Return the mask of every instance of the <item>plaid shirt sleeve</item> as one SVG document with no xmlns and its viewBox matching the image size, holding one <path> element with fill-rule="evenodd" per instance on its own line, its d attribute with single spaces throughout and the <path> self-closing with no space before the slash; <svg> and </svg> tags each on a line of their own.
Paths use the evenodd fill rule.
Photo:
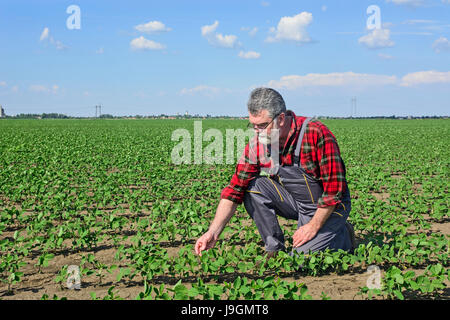
<svg viewBox="0 0 450 320">
<path fill-rule="evenodd" d="M 235 173 L 234 173 L 228 186 L 223 189 L 221 195 L 221 199 L 227 199 L 239 204 L 243 202 L 245 190 L 246 190 L 250 181 L 256 177 L 260 172 L 260 164 L 258 160 L 258 154 L 259 148 L 256 148 L 256 138 L 253 138 L 246 146 L 240 159 L 236 167 Z"/>
<path fill-rule="evenodd" d="M 311 121 L 307 131 L 307 139 L 312 142 L 313 142 L 306 152 L 310 151 L 310 157 L 306 157 L 314 160 L 314 163 L 318 164 L 318 174 L 323 183 L 323 193 L 321 197 L 318 201 L 318 207 L 324 207 L 336 205 L 340 203 L 342 198 L 343 193 L 346 187 L 345 170 L 345 165 L 340 155 L 340 151 L 335 137 L 331 131 L 323 124 L 319 121 Z M 307 167 L 312 164 L 306 164 Z"/>
</svg>

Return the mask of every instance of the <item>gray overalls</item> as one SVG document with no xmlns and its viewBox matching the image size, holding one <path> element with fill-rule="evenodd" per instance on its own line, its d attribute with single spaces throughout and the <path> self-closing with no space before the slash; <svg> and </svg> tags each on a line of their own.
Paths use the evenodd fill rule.
<svg viewBox="0 0 450 320">
<path fill-rule="evenodd" d="M 298 221 L 297 229 L 310 221 L 316 212 L 317 206 L 317 201 L 323 193 L 322 181 L 311 176 L 300 166 L 300 148 L 307 125 L 311 118 L 307 118 L 302 125 L 294 155 L 293 166 L 277 165 L 271 168 L 270 177 L 260 175 L 251 181 L 244 197 L 244 206 L 254 221 L 265 244 L 266 251 L 272 251 L 285 250 L 285 243 L 284 236 L 279 224 L 276 214 L 288 219 L 293 219 Z M 342 203 L 337 206 L 314 238 L 299 247 L 295 248 L 298 252 L 319 251 L 327 248 L 334 249 L 342 249 L 347 251 L 352 250 L 351 237 L 345 224 L 351 209 L 350 193 L 347 187 L 342 198 Z"/>
</svg>

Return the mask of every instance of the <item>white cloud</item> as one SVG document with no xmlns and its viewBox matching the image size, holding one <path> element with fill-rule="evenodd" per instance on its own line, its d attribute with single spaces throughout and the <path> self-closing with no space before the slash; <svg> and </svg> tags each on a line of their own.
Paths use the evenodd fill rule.
<svg viewBox="0 0 450 320">
<path fill-rule="evenodd" d="M 400 84 L 402 86 L 408 87 L 423 84 L 447 83 L 450 83 L 450 72 L 441 72 L 433 70 L 429 71 L 425 71 L 410 73 L 404 76 Z"/>
<path fill-rule="evenodd" d="M 32 91 L 38 93 L 46 93 L 50 91 L 46 86 L 42 85 L 31 85 L 30 87 L 30 91 Z"/>
<path fill-rule="evenodd" d="M 330 86 L 334 87 L 347 86 L 365 86 L 386 85 L 395 84 L 397 81 L 397 77 L 393 76 L 370 74 L 363 74 L 351 72 L 345 72 L 343 73 L 331 73 L 325 74 L 311 73 L 303 76 L 301 75 L 294 75 L 284 76 L 279 80 L 271 80 L 268 84 L 268 86 L 278 89 L 285 89 L 292 90 L 303 87 L 316 86 Z"/>
<path fill-rule="evenodd" d="M 262 6 L 266 7 L 270 5 L 270 3 L 266 1 L 262 1 L 261 4 Z"/>
<path fill-rule="evenodd" d="M 237 46 L 237 36 L 233 35 L 225 35 L 218 33 L 216 33 L 216 30 L 219 24 L 220 23 L 216 20 L 212 25 L 206 25 L 201 27 L 201 32 L 202 36 L 206 38 L 211 45 L 226 48 L 233 48 Z"/>
<path fill-rule="evenodd" d="M 220 47 L 231 48 L 235 47 L 237 38 L 235 35 L 228 35 L 216 34 L 214 43 Z"/>
<path fill-rule="evenodd" d="M 2 89 L 2 94 L 6 93 L 8 90 L 6 89 L 8 89 L 8 85 L 6 81 L 0 81 L 0 88 L 4 88 L 5 90 L 4 92 Z M 16 85 L 12 86 L 9 90 L 10 92 L 14 93 L 18 93 L 19 91 L 19 87 Z"/>
<path fill-rule="evenodd" d="M 416 35 L 425 36 L 429 36 L 433 35 L 433 33 L 427 32 L 392 32 L 393 35 Z"/>
<path fill-rule="evenodd" d="M 260 53 L 252 51 L 244 52 L 245 51 L 240 51 L 238 55 L 240 58 L 247 59 L 256 59 L 260 58 Z"/>
<path fill-rule="evenodd" d="M 249 35 L 253 37 L 254 36 L 255 36 L 258 31 L 258 28 L 256 27 L 251 28 L 249 27 L 242 27 L 241 30 L 244 31 L 248 32 Z"/>
<path fill-rule="evenodd" d="M 307 12 L 301 12 L 301 13 L 291 17 L 287 16 L 281 18 L 276 28 L 271 27 L 270 32 L 274 34 L 274 36 L 270 36 L 265 40 L 268 42 L 276 42 L 284 40 L 300 42 L 301 43 L 308 43 L 312 41 L 306 29 L 313 21 L 313 17 L 311 13 Z"/>
<path fill-rule="evenodd" d="M 45 27 L 40 37 L 40 42 L 43 42 L 47 40 L 49 41 L 47 42 L 54 46 L 58 50 L 63 50 L 68 49 L 68 47 L 58 40 L 55 40 L 50 34 L 49 28 L 47 27 Z"/>
<path fill-rule="evenodd" d="M 379 53 L 378 56 L 382 59 L 386 60 L 390 60 L 393 59 L 393 56 L 387 54 L 381 53 Z"/>
<path fill-rule="evenodd" d="M 32 85 L 30 85 L 29 90 L 36 93 L 44 93 L 49 94 L 49 93 L 57 95 L 60 89 L 58 85 L 55 84 L 49 87 L 44 85 L 36 84 Z"/>
<path fill-rule="evenodd" d="M 172 29 L 165 26 L 163 22 L 157 21 L 150 21 L 150 22 L 143 24 L 142 24 L 135 26 L 135 29 L 141 32 L 150 34 L 154 33 L 167 32 L 172 30 Z"/>
<path fill-rule="evenodd" d="M 347 35 L 359 35 L 364 34 L 364 32 L 350 31 L 339 31 L 335 32 L 336 34 Z"/>
<path fill-rule="evenodd" d="M 410 19 L 405 21 L 401 23 L 404 24 L 413 25 L 420 24 L 428 24 L 435 23 L 439 22 L 434 20 L 416 19 Z"/>
<path fill-rule="evenodd" d="M 259 28 L 255 27 L 251 30 L 250 30 L 249 34 L 250 36 L 254 36 L 258 31 L 258 29 Z"/>
<path fill-rule="evenodd" d="M 436 53 L 439 53 L 445 51 L 449 51 L 450 53 L 450 41 L 446 38 L 442 36 L 434 42 L 432 46 Z"/>
<path fill-rule="evenodd" d="M 265 85 L 277 89 L 294 90 L 307 87 L 352 87 L 350 88 L 364 87 L 368 88 L 376 86 L 393 86 L 410 87 L 429 84 L 450 84 L 450 71 L 446 72 L 432 70 L 430 71 L 422 71 L 410 73 L 400 78 L 394 75 L 365 74 L 350 72 L 337 73 L 296 75 L 281 76 L 280 80 L 271 80 Z"/>
<path fill-rule="evenodd" d="M 393 47 L 395 43 L 390 39 L 390 30 L 388 29 L 374 29 L 373 31 L 368 34 L 359 38 L 358 42 L 363 45 L 370 49 L 377 49 L 389 47 Z"/>
<path fill-rule="evenodd" d="M 209 95 L 209 96 L 217 94 L 222 90 L 218 88 L 205 85 L 200 85 L 193 88 L 183 88 L 180 92 L 179 94 L 182 95 L 192 95 L 200 93 L 205 95 Z"/>
<path fill-rule="evenodd" d="M 64 50 L 68 48 L 67 46 L 62 43 L 62 42 L 57 40 L 57 41 L 54 42 L 54 44 L 57 50 Z"/>
<path fill-rule="evenodd" d="M 104 49 L 105 48 L 101 47 L 97 50 L 96 49 L 96 54 L 103 54 L 104 53 Z"/>
<path fill-rule="evenodd" d="M 220 23 L 216 20 L 212 25 L 206 25 L 201 27 L 201 30 L 202 36 L 206 37 L 212 35 L 216 30 L 219 24 Z"/>
<path fill-rule="evenodd" d="M 424 1 L 422 0 L 387 0 L 386 2 L 390 3 L 394 3 L 396 5 L 404 5 L 416 7 L 424 5 Z"/>
<path fill-rule="evenodd" d="M 436 24 L 434 25 L 430 25 L 422 26 L 421 29 L 430 31 L 435 32 L 443 32 L 444 29 L 449 27 L 450 25 Z"/>
<path fill-rule="evenodd" d="M 40 41 L 42 41 L 48 38 L 49 36 L 49 28 L 47 27 L 46 26 L 41 34 L 40 39 Z"/>
<path fill-rule="evenodd" d="M 322 5 L 321 9 L 324 13 L 327 9 L 327 6 L 326 5 Z"/>
<path fill-rule="evenodd" d="M 163 44 L 150 40 L 147 39 L 142 36 L 141 37 L 134 39 L 130 42 L 130 47 L 134 50 L 161 50 L 167 48 Z"/>
<path fill-rule="evenodd" d="M 443 3 L 450 4 L 450 0 L 442 0 Z"/>
</svg>

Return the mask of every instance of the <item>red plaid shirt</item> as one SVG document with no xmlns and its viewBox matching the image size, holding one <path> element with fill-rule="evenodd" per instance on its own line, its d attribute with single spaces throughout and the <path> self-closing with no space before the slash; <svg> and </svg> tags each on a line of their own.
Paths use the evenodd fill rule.
<svg viewBox="0 0 450 320">
<path fill-rule="evenodd" d="M 312 119 L 307 126 L 300 150 L 301 164 L 302 168 L 307 172 L 318 179 L 322 179 L 324 192 L 318 202 L 318 207 L 325 207 L 335 205 L 341 202 L 342 195 L 346 187 L 345 168 L 335 136 L 326 126 L 316 119 Z M 224 188 L 221 194 L 221 199 L 228 199 L 239 204 L 243 203 L 244 193 L 250 181 L 260 174 L 261 167 L 271 167 L 270 162 L 258 161 L 259 157 L 259 149 L 267 153 L 266 147 L 258 147 L 256 135 L 245 148 L 241 159 L 236 166 L 236 170 L 228 186 Z M 285 115 L 292 117 L 291 127 L 283 149 L 280 153 L 279 158 L 281 164 L 292 165 L 292 161 L 301 127 L 306 117 L 296 116 L 292 111 L 288 110 Z"/>
</svg>

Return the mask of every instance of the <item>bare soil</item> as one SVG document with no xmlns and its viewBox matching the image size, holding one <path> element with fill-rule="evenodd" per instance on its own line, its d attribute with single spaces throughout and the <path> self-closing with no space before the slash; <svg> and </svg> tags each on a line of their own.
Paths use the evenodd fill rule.
<svg viewBox="0 0 450 320">
<path fill-rule="evenodd" d="M 28 259 L 27 264 L 22 270 L 24 274 L 22 281 L 13 286 L 13 294 L 8 294 L 6 285 L 0 284 L 0 299 L 9 300 L 38 300 L 45 294 L 51 299 L 54 295 L 76 300 L 91 300 L 91 292 L 100 298 L 108 295 L 108 289 L 114 285 L 114 293 L 124 299 L 135 299 L 139 293 L 144 291 L 143 282 L 138 278 L 128 281 L 116 281 L 119 269 L 127 266 L 125 262 L 118 263 L 114 257 L 117 250 L 111 244 L 105 243 L 96 248 L 95 255 L 97 259 L 108 266 L 115 264 L 119 267 L 111 273 L 103 271 L 104 276 L 101 280 L 97 275 L 83 276 L 80 290 L 71 290 L 67 288 L 65 283 L 59 284 L 54 281 L 56 276 L 64 265 L 80 265 L 82 255 L 89 252 L 56 255 L 50 262 L 48 267 L 44 268 L 38 273 L 36 265 L 38 257 Z M 341 274 L 332 273 L 320 276 L 308 276 L 282 277 L 283 280 L 306 284 L 308 288 L 308 293 L 314 299 L 321 299 L 322 293 L 334 300 L 360 300 L 364 298 L 357 293 L 365 286 L 370 274 L 364 271 Z M 432 231 L 450 234 L 450 223 L 432 223 Z M 170 286 L 175 284 L 179 279 L 174 279 L 168 276 L 155 277 L 154 282 L 159 283 L 165 283 Z M 183 246 L 179 245 L 166 247 L 169 257 L 174 257 Z M 282 227 L 291 227 L 296 223 L 285 219 L 279 219 Z M 197 279 L 191 277 L 182 282 L 189 288 L 191 283 L 196 282 Z M 3 236 L 12 238 L 13 232 L 5 232 Z M 422 273 L 424 269 L 413 269 L 418 274 Z M 129 240 L 120 244 L 130 245 Z M 246 224 L 251 225 L 252 221 L 249 219 Z M 356 233 L 357 238 L 363 235 Z"/>
</svg>

